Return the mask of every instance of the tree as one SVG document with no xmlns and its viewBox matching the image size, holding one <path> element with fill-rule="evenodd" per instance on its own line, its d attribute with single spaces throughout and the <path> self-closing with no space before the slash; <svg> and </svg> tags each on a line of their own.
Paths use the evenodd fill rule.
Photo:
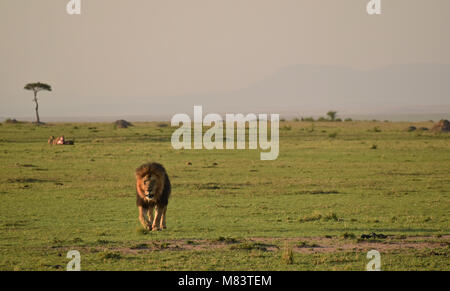
<svg viewBox="0 0 450 291">
<path fill-rule="evenodd" d="M 34 99 L 33 100 L 35 103 L 36 118 L 36 122 L 38 125 L 41 124 L 38 111 L 38 107 L 37 93 L 44 90 L 47 91 L 52 91 L 52 89 L 50 85 L 43 83 L 38 82 L 36 83 L 29 83 L 23 88 L 26 90 L 28 90 L 33 91 L 34 95 Z"/>
<path fill-rule="evenodd" d="M 331 121 L 335 121 L 337 115 L 337 111 L 329 111 L 327 114 L 330 118 Z"/>
</svg>

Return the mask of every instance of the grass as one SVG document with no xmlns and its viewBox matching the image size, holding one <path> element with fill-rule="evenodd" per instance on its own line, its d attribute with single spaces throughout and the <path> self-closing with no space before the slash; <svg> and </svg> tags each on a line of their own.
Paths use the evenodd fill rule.
<svg viewBox="0 0 450 291">
<path fill-rule="evenodd" d="M 283 252 L 281 257 L 283 262 L 288 265 L 294 264 L 294 256 L 292 248 L 291 248 L 287 242 L 286 242 L 284 246 Z"/>
<path fill-rule="evenodd" d="M 50 123 L 38 127 L 28 123 L 3 123 L 0 130 L 0 270 L 64 270 L 67 263 L 66 253 L 73 248 L 81 252 L 83 270 L 366 270 L 366 242 L 355 241 L 361 234 L 374 232 L 395 236 L 397 241 L 378 242 L 382 244 L 395 244 L 412 237 L 432 237 L 438 242 L 430 247 L 418 245 L 414 248 L 389 248 L 381 252 L 383 270 L 450 270 L 448 255 L 450 173 L 450 135 L 423 131 L 420 135 L 406 130 L 411 126 L 431 128 L 432 123 L 377 123 L 374 131 L 374 122 L 286 122 L 280 123 L 280 155 L 276 161 L 261 161 L 258 150 L 174 150 L 169 142 L 174 128 L 159 123 L 137 123 L 126 129 L 115 129 L 112 123 Z M 167 214 L 168 229 L 160 232 L 148 232 L 139 226 L 135 204 L 134 169 L 147 160 L 159 161 L 166 167 L 171 179 L 173 190 Z M 292 247 L 292 258 L 282 259 L 285 240 L 308 241 L 307 247 Z M 48 146 L 47 139 L 51 135 L 75 139 L 75 146 Z M 323 245 L 319 240 L 326 238 L 342 246 L 323 252 L 309 245 Z"/>
</svg>

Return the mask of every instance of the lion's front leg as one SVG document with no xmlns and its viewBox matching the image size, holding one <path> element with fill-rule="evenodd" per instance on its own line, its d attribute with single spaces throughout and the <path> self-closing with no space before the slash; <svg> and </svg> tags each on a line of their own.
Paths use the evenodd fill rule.
<svg viewBox="0 0 450 291">
<path fill-rule="evenodd" d="M 165 229 L 167 228 L 166 223 L 166 216 L 167 204 L 163 209 L 161 217 L 161 222 L 160 227 L 161 229 Z"/>
<path fill-rule="evenodd" d="M 154 219 L 154 206 L 150 206 L 147 213 L 148 221 L 148 225 L 151 226 L 152 226 Z"/>
<path fill-rule="evenodd" d="M 164 207 L 159 207 L 161 206 L 156 205 L 155 210 L 155 217 L 153 222 L 152 229 L 153 231 L 160 230 L 161 230 L 160 226 L 161 222 L 161 218 L 164 211 Z"/>
<path fill-rule="evenodd" d="M 146 216 L 145 218 L 145 214 L 148 210 L 142 207 L 143 206 L 138 206 L 139 212 L 139 220 L 142 225 L 145 229 L 150 230 L 151 228 L 151 224 L 148 223 Z"/>
</svg>

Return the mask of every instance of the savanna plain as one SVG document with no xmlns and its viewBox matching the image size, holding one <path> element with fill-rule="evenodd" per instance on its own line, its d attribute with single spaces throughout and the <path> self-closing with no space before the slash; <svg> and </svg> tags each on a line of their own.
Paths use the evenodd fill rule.
<svg viewBox="0 0 450 291">
<path fill-rule="evenodd" d="M 38 127 L 30 123 L 0 124 L 0 270 L 65 270 L 69 260 L 65 256 L 70 249 L 81 252 L 81 270 L 366 270 L 368 250 L 377 250 L 381 253 L 381 270 L 450 270 L 449 254 L 450 166 L 450 134 L 419 129 L 433 127 L 431 122 L 416 123 L 368 121 L 336 122 L 303 122 L 285 121 L 280 123 L 280 153 L 277 160 L 261 162 L 259 150 L 174 150 L 170 141 L 174 128 L 163 122 L 136 123 L 128 128 L 116 128 L 110 123 L 49 123 Z M 164 165 L 172 182 L 172 192 L 167 212 L 167 230 L 146 232 L 139 224 L 135 202 L 134 170 L 146 161 L 155 161 Z M 50 135 L 75 139 L 75 145 L 51 146 L 46 142 Z M 412 124 L 418 129 L 411 132 L 407 130 Z"/>
</svg>

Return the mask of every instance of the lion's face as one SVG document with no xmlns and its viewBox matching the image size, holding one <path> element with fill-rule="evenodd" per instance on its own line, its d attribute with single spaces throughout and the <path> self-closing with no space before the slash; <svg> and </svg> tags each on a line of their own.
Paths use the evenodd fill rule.
<svg viewBox="0 0 450 291">
<path fill-rule="evenodd" d="M 136 180 L 137 195 L 147 203 L 166 203 L 168 196 L 170 193 L 170 183 L 164 168 L 160 164 L 154 163 L 146 163 L 137 168 L 135 172 Z"/>
<path fill-rule="evenodd" d="M 155 187 L 156 181 L 156 177 L 149 175 L 145 175 L 147 176 L 142 177 L 141 182 L 141 188 L 143 191 L 145 195 L 149 200 L 153 200 L 155 197 L 154 189 Z"/>
</svg>

